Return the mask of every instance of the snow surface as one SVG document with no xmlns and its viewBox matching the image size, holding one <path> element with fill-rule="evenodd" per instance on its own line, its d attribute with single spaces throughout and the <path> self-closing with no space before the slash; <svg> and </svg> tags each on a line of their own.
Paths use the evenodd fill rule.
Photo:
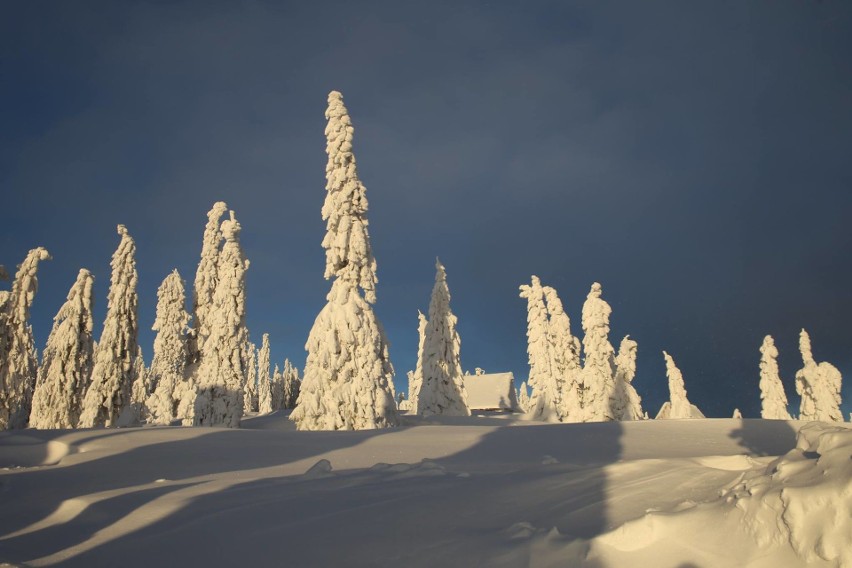
<svg viewBox="0 0 852 568">
<path fill-rule="evenodd" d="M 847 426 L 774 420 L 677 420 L 545 425 L 508 415 L 422 418 L 402 415 L 404 427 L 364 431 L 298 431 L 283 411 L 244 419 L 241 429 L 158 427 L 116 429 L 0 432 L 0 480 L 3 514 L 0 518 L 0 562 L 31 566 L 153 566 L 166 564 L 176 566 L 430 566 L 733 567 L 851 566 L 852 429 Z"/>
</svg>

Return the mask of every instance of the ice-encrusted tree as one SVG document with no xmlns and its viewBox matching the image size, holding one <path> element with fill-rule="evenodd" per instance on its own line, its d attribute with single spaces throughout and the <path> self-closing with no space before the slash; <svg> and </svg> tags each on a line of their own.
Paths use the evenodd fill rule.
<svg viewBox="0 0 852 568">
<path fill-rule="evenodd" d="M 185 308 L 186 299 L 184 282 L 176 269 L 162 281 L 157 293 L 158 298 L 155 321 L 151 329 L 157 333 L 153 345 L 153 356 L 149 372 L 155 388 L 147 402 L 151 423 L 166 425 L 179 418 L 178 407 L 185 390 L 182 385 L 187 380 L 186 376 L 188 357 L 188 338 L 190 317 Z"/>
<path fill-rule="evenodd" d="M 693 405 L 689 402 L 682 374 L 669 354 L 663 351 L 667 369 L 668 384 L 670 393 L 670 400 L 664 403 L 655 419 L 677 419 L 704 418 L 703 414 Z"/>
<path fill-rule="evenodd" d="M 274 367 L 274 371 L 272 375 L 271 384 L 271 402 L 272 412 L 282 409 L 282 404 L 284 392 L 283 376 L 277 364 Z"/>
<path fill-rule="evenodd" d="M 33 391 L 38 370 L 38 361 L 31 327 L 29 323 L 31 307 L 38 288 L 37 270 L 40 262 L 51 258 L 46 249 L 39 247 L 29 251 L 24 261 L 19 265 L 11 290 L 1 298 L 2 304 L 0 311 L 0 430 L 23 428 L 27 426 L 31 408 Z"/>
<path fill-rule="evenodd" d="M 148 368 L 146 367 L 141 346 L 137 346 L 137 354 L 134 365 L 134 379 L 131 388 L 131 404 L 123 410 L 119 418 L 118 426 L 122 427 L 131 426 L 142 424 L 147 422 L 149 415 L 147 405 L 147 401 L 154 388 L 154 384 Z"/>
<path fill-rule="evenodd" d="M 245 354 L 244 358 L 247 364 L 246 379 L 244 386 L 244 414 L 251 412 L 256 412 L 258 407 L 257 378 L 257 346 L 248 340 L 244 348 Z"/>
<path fill-rule="evenodd" d="M 779 354 L 771 335 L 766 335 L 760 348 L 761 357 L 759 366 L 760 370 L 760 379 L 759 386 L 761 393 L 761 418 L 766 419 L 790 420 L 791 416 L 787 410 L 788 402 L 780 376 L 777 358 Z"/>
<path fill-rule="evenodd" d="M 437 415 L 470 416 L 460 360 L 460 338 L 457 331 L 457 318 L 452 312 L 450 306 L 450 295 L 447 283 L 446 272 L 440 261 L 436 259 L 436 275 L 429 308 L 429 317 L 424 340 L 422 372 L 422 381 L 417 397 L 417 414 L 424 416 Z"/>
<path fill-rule="evenodd" d="M 620 345 L 615 361 L 616 372 L 615 377 L 615 393 L 611 404 L 613 413 L 617 420 L 641 420 L 645 417 L 641 405 L 641 398 L 632 385 L 636 372 L 636 363 L 638 344 L 625 335 Z"/>
<path fill-rule="evenodd" d="M 196 272 L 193 293 L 192 318 L 193 327 L 189 336 L 188 349 L 188 363 L 194 367 L 198 366 L 204 342 L 211 332 L 212 321 L 209 314 L 213 308 L 214 296 L 218 280 L 218 266 L 223 235 L 220 226 L 220 220 L 227 210 L 227 203 L 219 201 L 215 203 L 207 215 L 208 219 L 203 235 L 200 259 Z"/>
<path fill-rule="evenodd" d="M 262 337 L 262 343 L 258 355 L 257 387 L 258 399 L 258 414 L 270 414 L 273 410 L 270 374 L 270 352 L 269 333 L 264 333 Z"/>
<path fill-rule="evenodd" d="M 328 97 L 326 136 L 327 140 L 326 196 L 321 215 L 327 224 L 322 245 L 326 252 L 325 278 L 333 280 L 327 303 L 316 318 L 306 345 L 308 355 L 297 405 L 290 417 L 300 430 L 368 429 L 395 426 L 398 420 L 393 388 L 393 368 L 389 359 L 387 338 L 371 307 L 376 300 L 376 262 L 371 251 L 366 214 L 368 207 L 365 189 L 358 177 L 352 146 L 353 128 L 341 94 L 333 90 Z"/>
<path fill-rule="evenodd" d="M 580 341 L 571 334 L 569 317 L 565 312 L 561 301 L 555 289 L 544 285 L 543 290 L 549 321 L 548 331 L 552 363 L 551 367 L 555 376 L 559 391 L 556 397 L 558 401 L 558 415 L 560 420 L 564 422 L 582 422 L 584 417 L 583 404 L 583 395 L 582 370 L 580 362 Z"/>
<path fill-rule="evenodd" d="M 520 297 L 527 300 L 527 319 L 528 361 L 530 366 L 529 383 L 531 391 L 527 412 L 534 419 L 554 422 L 559 421 L 560 394 L 561 386 L 558 381 L 558 374 L 554 369 L 550 331 L 550 324 L 543 289 L 539 277 L 532 275 L 530 285 L 520 285 Z"/>
<path fill-rule="evenodd" d="M 40 429 L 68 429 L 76 427 L 79 419 L 83 397 L 90 380 L 93 364 L 94 343 L 93 339 L 92 292 L 94 277 L 87 269 L 81 269 L 67 296 L 67 300 L 58 311 L 44 350 L 34 393 L 29 427 Z"/>
<path fill-rule="evenodd" d="M 79 426 L 86 428 L 97 426 L 116 426 L 122 410 L 130 404 L 132 387 L 137 369 L 136 358 L 138 354 L 137 277 L 135 258 L 135 243 L 124 225 L 118 225 L 117 231 L 121 238 L 119 245 L 112 257 L 112 273 L 105 322 L 96 351 L 91 383 L 85 396 Z"/>
<path fill-rule="evenodd" d="M 417 402 L 423 379 L 424 350 L 426 329 L 428 321 L 424 314 L 418 310 L 418 343 L 417 358 L 415 370 L 408 373 L 408 398 L 406 402 L 406 409 L 417 412 Z"/>
<path fill-rule="evenodd" d="M 800 348 L 804 365 L 796 374 L 796 389 L 801 398 L 800 420 L 808 420 L 830 422 L 843 422 L 843 417 L 840 410 L 842 377 L 840 371 L 828 362 L 817 363 L 813 357 L 810 338 L 807 332 L 802 328 L 800 335 Z"/>
<path fill-rule="evenodd" d="M 520 387 L 518 395 L 518 404 L 521 411 L 525 413 L 529 412 L 529 405 L 530 401 L 527 384 L 526 382 L 523 382 Z"/>
<path fill-rule="evenodd" d="M 583 401 L 585 421 L 600 421 L 617 420 L 612 411 L 610 402 L 615 390 L 615 378 L 614 349 L 608 339 L 611 308 L 608 303 L 601 298 L 603 288 L 596 281 L 592 286 L 582 309 L 582 317 L 584 362 L 582 375 L 584 388 Z"/>
<path fill-rule="evenodd" d="M 246 365 L 243 347 L 248 339 L 245 306 L 245 277 L 250 263 L 244 257 L 239 238 L 241 228 L 232 210 L 229 218 L 220 225 L 225 242 L 218 260 L 217 280 L 212 308 L 207 315 L 210 334 L 201 344 L 201 357 L 198 375 L 197 394 L 194 412 L 194 426 L 215 426 L 238 427 L 243 414 L 243 386 L 245 382 Z"/>
<path fill-rule="evenodd" d="M 284 392 L 283 394 L 282 407 L 286 409 L 290 409 L 294 408 L 299 394 L 300 385 L 299 370 L 293 366 L 289 359 L 285 359 L 284 366 L 282 373 Z"/>
</svg>

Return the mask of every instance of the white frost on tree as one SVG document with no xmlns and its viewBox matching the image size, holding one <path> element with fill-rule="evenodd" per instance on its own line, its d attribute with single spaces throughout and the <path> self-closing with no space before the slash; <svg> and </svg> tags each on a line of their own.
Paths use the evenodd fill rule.
<svg viewBox="0 0 852 568">
<path fill-rule="evenodd" d="M 33 391 L 38 370 L 37 356 L 31 327 L 29 323 L 30 311 L 38 286 L 37 272 L 39 262 L 51 259 L 46 249 L 39 247 L 29 251 L 23 263 L 19 265 L 11 291 L 4 295 L 0 312 L 0 430 L 25 428 L 30 414 Z"/>
<path fill-rule="evenodd" d="M 285 359 L 284 366 L 282 374 L 284 390 L 282 403 L 282 407 L 286 409 L 290 409 L 294 408 L 299 394 L 300 385 L 299 370 L 290 363 L 289 359 Z"/>
<path fill-rule="evenodd" d="M 208 314 L 210 335 L 203 341 L 199 368 L 194 420 L 195 426 L 214 426 L 239 427 L 244 405 L 243 387 L 246 372 L 243 347 L 248 340 L 245 306 L 245 278 L 249 263 L 244 257 L 239 238 L 241 227 L 231 210 L 230 219 L 222 222 L 221 229 L 225 242 L 218 261 L 217 279 L 212 308 Z"/>
<path fill-rule="evenodd" d="M 158 300 L 155 320 L 152 330 L 157 332 L 153 347 L 153 356 L 149 372 L 155 388 L 147 402 L 150 422 L 156 424 L 169 425 L 173 420 L 187 418 L 179 415 L 178 408 L 187 388 L 183 383 L 187 381 L 188 339 L 190 317 L 185 308 L 186 300 L 184 282 L 176 269 L 163 280 L 158 290 Z"/>
<path fill-rule="evenodd" d="M 760 349 L 761 357 L 759 366 L 760 370 L 760 380 L 759 385 L 761 393 L 761 418 L 766 419 L 790 420 L 791 418 L 787 409 L 788 402 L 780 376 L 777 358 L 779 354 L 772 337 L 768 334 L 764 339 Z"/>
<path fill-rule="evenodd" d="M 593 283 L 582 310 L 582 327 L 584 331 L 583 345 L 584 353 L 583 378 L 584 391 L 583 400 L 585 421 L 605 421 L 618 419 L 611 407 L 611 402 L 615 389 L 615 374 L 614 349 L 608 340 L 611 309 L 608 303 L 601 298 L 602 290 L 600 283 Z"/>
<path fill-rule="evenodd" d="M 843 417 L 840 410 L 841 396 L 841 383 L 842 379 L 840 371 L 828 362 L 817 363 L 813 357 L 810 339 L 808 334 L 803 328 L 800 334 L 800 348 L 804 365 L 796 374 L 796 389 L 801 398 L 800 420 L 808 420 L 830 422 L 843 422 Z"/>
<path fill-rule="evenodd" d="M 737 408 L 735 408 L 732 415 L 732 419 L 743 419 L 743 417 L 741 411 Z"/>
<path fill-rule="evenodd" d="M 271 404 L 273 412 L 281 409 L 282 407 L 284 392 L 284 379 L 278 365 L 276 364 L 272 375 L 271 386 Z"/>
<path fill-rule="evenodd" d="M 670 393 L 670 400 L 664 403 L 655 419 L 678 419 L 703 418 L 704 416 L 697 408 L 689 402 L 682 374 L 675 364 L 673 358 L 667 353 L 663 351 L 667 369 L 668 384 Z"/>
<path fill-rule="evenodd" d="M 257 381 L 257 346 L 248 341 L 244 347 L 245 353 L 244 358 L 247 364 L 246 379 L 244 386 L 244 415 L 250 412 L 257 412 L 258 404 Z"/>
<path fill-rule="evenodd" d="M 530 399 L 528 391 L 527 383 L 523 382 L 520 387 L 518 395 L 518 402 L 520 410 L 525 413 L 529 412 Z"/>
<path fill-rule="evenodd" d="M 560 420 L 559 410 L 560 404 L 559 395 L 561 386 L 558 381 L 558 374 L 554 368 L 550 331 L 550 324 L 543 290 L 540 280 L 537 276 L 531 276 L 531 285 L 520 285 L 520 297 L 527 300 L 527 319 L 528 361 L 530 366 L 529 383 L 531 391 L 527 412 L 533 419 L 555 422 Z"/>
<path fill-rule="evenodd" d="M 637 343 L 629 338 L 629 336 L 625 336 L 620 345 L 615 361 L 616 372 L 615 377 L 615 394 L 613 398 L 612 406 L 616 419 L 626 421 L 641 420 L 645 417 L 641 405 L 641 398 L 632 385 L 632 381 L 636 373 Z"/>
<path fill-rule="evenodd" d="M 220 226 L 220 219 L 227 210 L 226 202 L 216 202 L 207 215 L 208 219 L 203 236 L 201 255 L 194 282 L 192 311 L 193 325 L 189 338 L 188 349 L 188 364 L 198 366 L 204 342 L 211 332 L 212 321 L 209 314 L 213 308 L 214 296 L 218 280 L 218 266 L 223 235 Z"/>
<path fill-rule="evenodd" d="M 113 255 L 111 264 L 112 270 L 106 318 L 96 352 L 91 382 L 85 397 L 79 425 L 86 428 L 97 426 L 116 426 L 123 409 L 130 404 L 132 384 L 135 379 L 136 359 L 138 354 L 137 275 L 135 260 L 135 244 L 124 225 L 118 225 L 117 230 L 122 239 Z"/>
<path fill-rule="evenodd" d="M 271 413 L 273 409 L 270 375 L 270 353 L 269 334 L 265 333 L 262 337 L 262 344 L 258 354 L 257 388 L 258 398 L 258 413 L 262 415 Z"/>
<path fill-rule="evenodd" d="M 417 396 L 417 414 L 424 416 L 437 415 L 470 416 L 460 360 L 460 338 L 457 331 L 457 317 L 451 312 L 450 299 L 445 270 L 440 261 L 436 260 L 436 276 L 429 308 L 429 318 L 425 333 L 422 383 Z"/>
<path fill-rule="evenodd" d="M 423 382 L 423 373 L 425 337 L 428 321 L 424 314 L 418 310 L 418 343 L 417 358 L 415 370 L 408 373 L 408 398 L 406 402 L 406 409 L 416 412 L 419 393 Z"/>
<path fill-rule="evenodd" d="M 328 99 L 326 136 L 327 140 L 326 195 L 321 217 L 327 222 L 327 232 L 321 244 L 326 251 L 325 279 L 334 279 L 326 303 L 315 321 L 306 344 L 308 355 L 297 405 L 290 417 L 300 430 L 368 429 L 396 426 L 398 422 L 393 386 L 393 368 L 389 359 L 387 338 L 371 307 L 375 300 L 376 264 L 370 245 L 366 214 L 368 207 L 364 185 L 358 179 L 352 144 L 354 130 L 340 92 L 332 91 Z"/>
<path fill-rule="evenodd" d="M 77 426 L 86 389 L 89 383 L 93 365 L 94 343 L 93 339 L 92 292 L 94 277 L 87 269 L 81 269 L 74 284 L 67 295 L 67 299 L 54 318 L 54 323 L 42 355 L 42 363 L 39 369 L 30 418 L 30 427 L 41 429 L 69 429 Z"/>
<path fill-rule="evenodd" d="M 582 422 L 584 417 L 583 404 L 583 395 L 582 370 L 580 362 L 580 341 L 571 334 L 569 317 L 565 312 L 561 301 L 555 289 L 544 285 L 543 290 L 549 322 L 548 330 L 551 358 L 551 369 L 555 376 L 555 383 L 559 391 L 556 396 L 558 403 L 558 415 L 560 420 L 564 422 Z"/>
<path fill-rule="evenodd" d="M 141 346 L 137 347 L 137 355 L 134 362 L 133 382 L 131 388 L 131 404 L 123 410 L 119 418 L 117 425 L 121 427 L 132 426 L 143 424 L 147 422 L 149 415 L 147 407 L 147 402 L 148 398 L 153 391 L 153 385 L 151 376 L 148 369 L 145 364 Z"/>
</svg>

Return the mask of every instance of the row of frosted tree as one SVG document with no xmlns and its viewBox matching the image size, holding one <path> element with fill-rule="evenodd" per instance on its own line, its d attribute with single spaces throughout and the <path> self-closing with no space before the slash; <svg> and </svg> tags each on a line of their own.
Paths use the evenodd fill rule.
<svg viewBox="0 0 852 568">
<path fill-rule="evenodd" d="M 330 92 L 326 114 L 326 196 L 321 212 L 327 228 L 322 243 L 326 255 L 325 278 L 331 282 L 326 304 L 317 316 L 306 343 L 307 357 L 302 380 L 289 362 L 270 375 L 269 339 L 264 333 L 260 350 L 250 341 L 245 312 L 245 276 L 249 265 L 240 246 L 240 225 L 224 203 L 218 202 L 208 214 L 190 312 L 186 312 L 184 282 L 176 271 L 166 277 L 158 292 L 154 353 L 150 368 L 146 368 L 138 344 L 135 244 L 125 228 L 119 225 L 120 245 L 114 254 L 106 320 L 99 342 L 92 340 L 92 274 L 82 269 L 58 315 L 39 364 L 29 324 L 29 310 L 37 288 L 37 263 L 50 257 L 44 249 L 33 249 L 20 267 L 10 292 L 0 292 L 0 428 L 66 428 L 148 423 L 238 427 L 243 414 L 293 407 L 290 417 L 300 430 L 372 429 L 396 426 L 400 423 L 386 333 L 375 314 L 377 274 L 368 231 L 366 189 L 359 179 L 353 149 L 354 129 L 340 92 Z M 583 341 L 572 335 L 570 321 L 556 292 L 533 275 L 531 283 L 519 289 L 528 306 L 529 385 L 523 384 L 518 395 L 521 406 L 532 419 L 561 423 L 647 419 L 632 381 L 636 373 L 637 343 L 625 336 L 616 352 L 609 340 L 611 310 L 598 283 L 593 284 L 582 309 Z M 419 415 L 470 415 L 460 360 L 460 341 L 444 268 L 439 261 L 427 317 L 419 313 L 419 341 L 416 368 L 408 374 L 408 396 L 399 407 Z M 840 421 L 840 373 L 831 364 L 814 362 L 807 333 L 800 336 L 804 366 L 795 379 L 802 403 L 799 419 Z M 764 418 L 789 419 L 787 401 L 778 373 L 777 352 L 770 336 L 761 348 L 760 385 Z M 665 351 L 670 397 L 656 418 L 690 418 L 704 416 L 688 401 L 683 376 Z"/>
<path fill-rule="evenodd" d="M 245 322 L 245 273 L 249 265 L 239 244 L 240 226 L 233 213 L 220 222 L 228 206 L 219 201 L 209 213 L 193 292 L 192 313 L 186 311 L 185 283 L 176 269 L 160 285 L 153 329 L 156 333 L 150 367 L 146 367 L 138 341 L 137 278 L 134 241 L 124 225 L 117 226 L 120 242 L 112 258 L 106 318 L 99 341 L 93 340 L 93 274 L 82 268 L 57 315 L 39 362 L 28 317 L 37 289 L 38 262 L 51 258 L 44 248 L 32 249 L 19 268 L 10 291 L 0 292 L 0 429 L 31 427 L 43 429 L 131 425 L 140 423 L 238 426 L 244 412 L 266 413 L 295 406 L 300 383 L 297 370 L 287 360 L 270 375 L 269 336 L 264 333 L 260 350 L 250 341 Z"/>
</svg>

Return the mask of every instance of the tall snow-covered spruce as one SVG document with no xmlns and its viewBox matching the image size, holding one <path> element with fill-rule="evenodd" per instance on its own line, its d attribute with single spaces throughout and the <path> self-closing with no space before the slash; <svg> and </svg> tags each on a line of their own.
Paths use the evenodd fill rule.
<svg viewBox="0 0 852 568">
<path fill-rule="evenodd" d="M 194 412 L 194 426 L 214 426 L 239 427 L 244 405 L 243 386 L 245 382 L 246 365 L 243 348 L 248 338 L 245 307 L 245 276 L 250 263 L 244 257 L 239 238 L 241 228 L 232 210 L 229 218 L 220 225 L 225 243 L 218 259 L 217 278 L 212 308 L 206 313 L 209 320 L 209 334 L 201 345 L 201 358 L 198 370 L 198 394 L 196 398 Z"/>
<path fill-rule="evenodd" d="M 460 339 L 456 328 L 457 318 L 450 309 L 450 299 L 445 270 L 440 261 L 436 260 L 436 276 L 429 308 L 429 318 L 425 333 L 422 370 L 422 382 L 418 394 L 416 411 L 418 415 L 428 416 L 433 415 L 470 416 L 460 360 Z"/>
<path fill-rule="evenodd" d="M 137 275 L 135 260 L 135 243 L 124 225 L 118 225 L 117 230 L 121 240 L 112 258 L 112 270 L 106 317 L 103 330 L 96 350 L 92 379 L 84 399 L 83 407 L 79 423 L 79 427 L 116 426 L 122 411 L 131 403 L 131 390 L 136 374 L 136 358 L 138 354 Z"/>
<path fill-rule="evenodd" d="M 282 408 L 291 409 L 295 407 L 298 398 L 300 387 L 299 370 L 290 363 L 289 359 L 285 359 L 284 366 L 282 373 L 284 391 L 282 401 Z"/>
<path fill-rule="evenodd" d="M 415 370 L 408 373 L 408 399 L 406 402 L 406 409 L 411 411 L 416 412 L 417 408 L 417 402 L 423 379 L 423 367 L 424 357 L 425 337 L 428 321 L 424 314 L 418 310 L 418 345 L 417 358 Z"/>
<path fill-rule="evenodd" d="M 531 391 L 527 412 L 533 419 L 555 422 L 560 420 L 559 411 L 560 403 L 559 396 L 561 388 L 553 359 L 553 347 L 551 343 L 550 326 L 543 288 L 538 276 L 532 276 L 530 285 L 520 285 L 520 297 L 527 300 L 527 321 L 528 359 L 530 370 L 528 381 Z"/>
<path fill-rule="evenodd" d="M 608 338 L 610 329 L 609 320 L 612 310 L 608 303 L 602 299 L 602 286 L 595 281 L 582 308 L 582 325 L 584 332 L 583 344 L 584 356 L 583 374 L 584 394 L 583 400 L 585 416 L 585 421 L 599 421 L 618 420 L 612 409 L 612 398 L 615 393 L 615 374 L 614 349 Z"/>
<path fill-rule="evenodd" d="M 258 411 L 259 414 L 270 414 L 273 410 L 270 369 L 270 351 L 269 334 L 265 333 L 262 337 L 262 342 L 257 358 L 258 368 L 257 377 Z"/>
<path fill-rule="evenodd" d="M 198 365 L 205 340 L 210 335 L 212 322 L 210 315 L 214 302 L 214 296 L 218 280 L 218 267 L 223 236 L 220 226 L 220 220 L 227 210 L 226 202 L 216 202 L 207 214 L 208 220 L 204 232 L 202 242 L 202 248 L 194 282 L 192 314 L 193 324 L 188 343 L 188 363 L 192 366 L 189 371 L 194 371 Z"/>
<path fill-rule="evenodd" d="M 687 393 L 682 374 L 669 354 L 663 351 L 667 369 L 668 384 L 670 393 L 670 400 L 664 403 L 655 419 L 677 419 L 704 418 L 704 416 L 697 407 L 691 404 L 687 397 Z"/>
<path fill-rule="evenodd" d="M 563 305 L 555 289 L 544 285 L 543 290 L 549 322 L 549 337 L 551 352 L 551 367 L 556 377 L 556 384 L 559 390 L 557 397 L 559 419 L 564 422 L 582 422 L 584 417 L 583 406 L 583 394 L 582 371 L 580 363 L 580 355 L 581 345 L 579 340 L 571 334 L 569 317 L 564 310 Z"/>
<path fill-rule="evenodd" d="M 81 269 L 75 282 L 68 293 L 66 301 L 55 316 L 53 327 L 42 355 L 42 363 L 39 369 L 29 426 L 40 429 L 67 429 L 76 427 L 80 416 L 82 403 L 92 372 L 94 351 L 92 305 L 92 289 L 94 278 L 88 270 Z"/>
<path fill-rule="evenodd" d="M 843 417 L 840 410 L 842 377 L 840 371 L 828 362 L 817 363 L 813 356 L 810 338 L 807 332 L 802 328 L 800 335 L 800 348 L 804 366 L 796 374 L 796 390 L 801 397 L 800 420 L 808 420 L 830 422 L 843 422 Z"/>
<path fill-rule="evenodd" d="M 629 336 L 625 336 L 620 345 L 615 361 L 616 370 L 615 381 L 615 393 L 611 405 L 616 420 L 643 420 L 644 414 L 641 405 L 641 398 L 632 385 L 632 381 L 636 373 L 637 343 L 629 338 Z"/>
<path fill-rule="evenodd" d="M 154 391 L 148 399 L 147 406 L 151 423 L 169 425 L 173 420 L 189 418 L 182 414 L 188 409 L 187 398 L 191 397 L 194 405 L 194 388 L 191 394 L 186 375 L 189 350 L 188 339 L 190 317 L 185 308 L 185 293 L 184 282 L 176 269 L 163 280 L 158 290 L 158 301 L 156 311 L 156 318 L 152 329 L 157 332 L 153 347 L 153 357 L 149 371 L 152 383 L 156 385 Z"/>
<path fill-rule="evenodd" d="M 364 186 L 358 178 L 352 146 L 353 128 L 341 94 L 333 90 L 328 97 L 326 136 L 327 141 L 326 196 L 321 215 L 328 225 L 322 245 L 326 252 L 325 278 L 333 280 L 327 303 L 316 318 L 306 345 L 308 354 L 298 402 L 290 417 L 300 430 L 368 429 L 395 426 L 398 422 L 392 382 L 393 370 L 388 353 L 388 340 L 371 307 L 375 303 L 376 263 L 371 250 L 366 214 L 368 207 Z"/>
<path fill-rule="evenodd" d="M 788 402 L 780 376 L 777 358 L 779 354 L 772 337 L 768 334 L 764 339 L 760 349 L 761 357 L 759 366 L 760 370 L 760 380 L 759 384 L 762 404 L 761 415 L 762 419 L 774 419 L 787 420 L 792 419 L 787 409 Z"/>
</svg>

